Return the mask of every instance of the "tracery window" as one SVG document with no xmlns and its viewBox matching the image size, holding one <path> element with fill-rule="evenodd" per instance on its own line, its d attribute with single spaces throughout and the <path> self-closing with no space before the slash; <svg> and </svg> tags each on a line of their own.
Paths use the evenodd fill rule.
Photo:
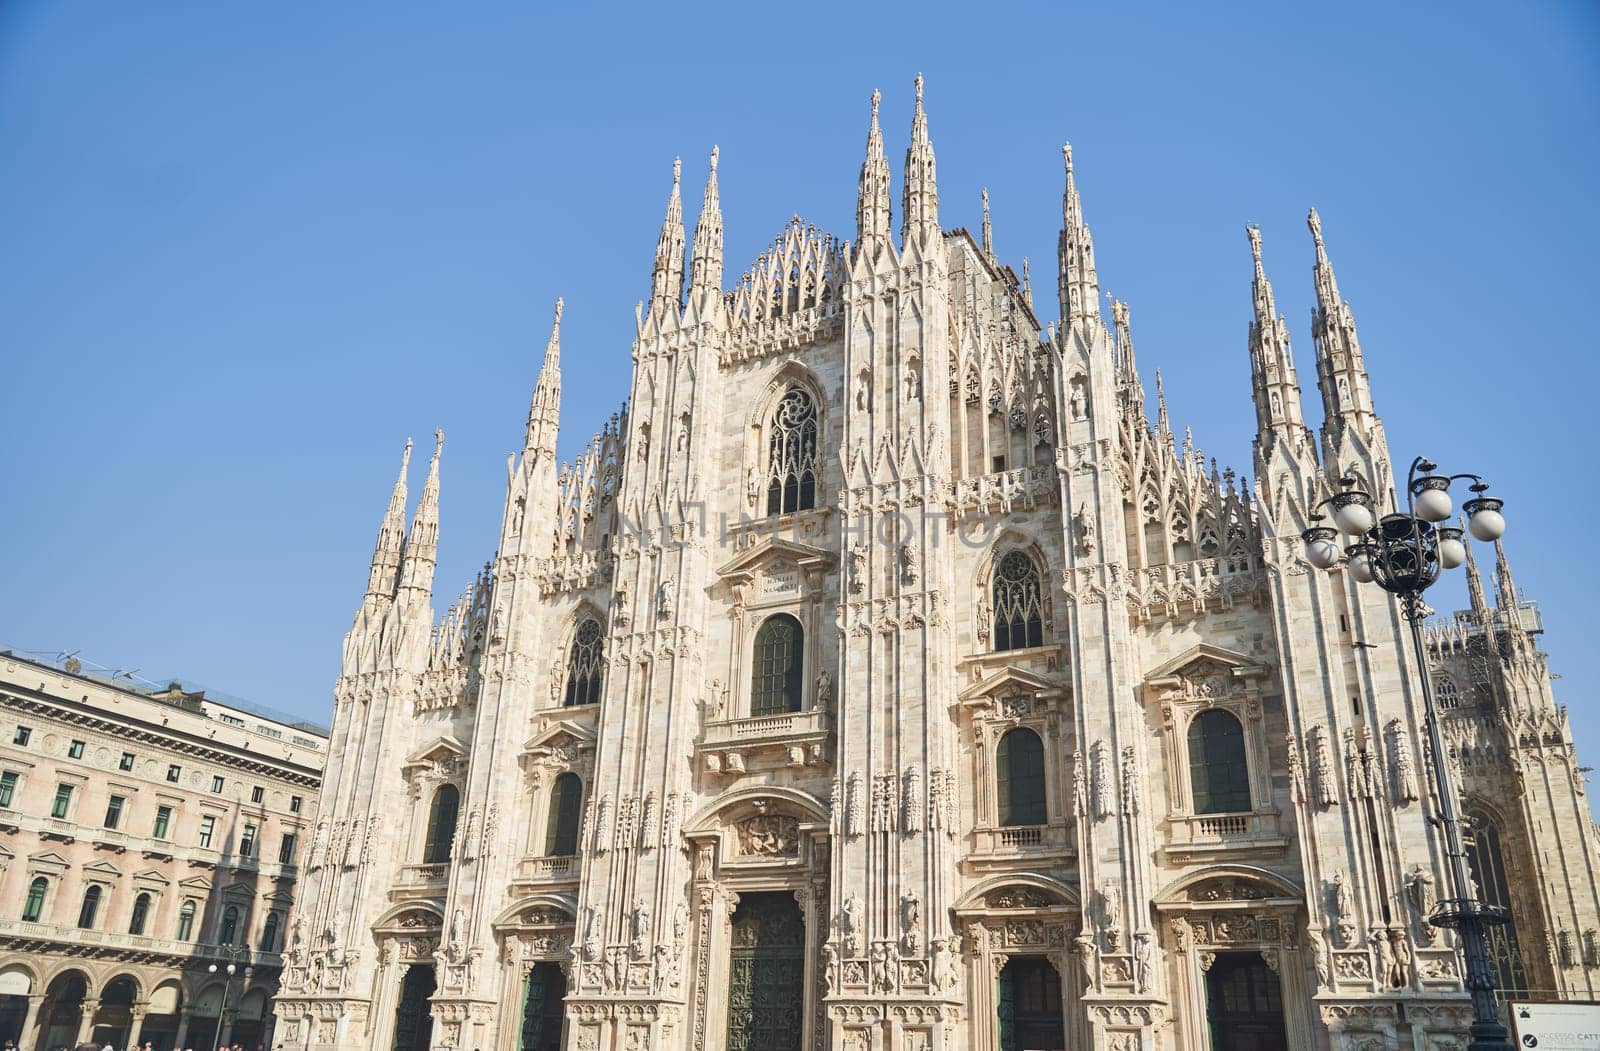
<svg viewBox="0 0 1600 1051">
<path fill-rule="evenodd" d="M 1439 708 L 1448 710 L 1458 708 L 1460 704 L 1460 693 L 1453 679 L 1446 675 L 1441 674 L 1435 677 L 1433 681 L 1434 692 Z"/>
<path fill-rule="evenodd" d="M 1243 726 L 1235 715 L 1219 708 L 1199 713 L 1190 724 L 1188 731 L 1188 754 L 1193 810 L 1197 814 L 1234 813 L 1252 810 Z"/>
<path fill-rule="evenodd" d="M 771 421 L 768 446 L 767 491 L 767 514 L 785 514 L 814 507 L 817 481 L 818 433 L 818 411 L 814 398 L 801 386 L 791 386 L 781 399 Z"/>
<path fill-rule="evenodd" d="M 423 864 L 442 864 L 451 861 L 452 846 L 455 835 L 459 805 L 459 791 L 453 784 L 444 784 L 439 787 L 434 796 L 430 809 L 423 860 Z"/>
<path fill-rule="evenodd" d="M 1041 737 L 1034 731 L 1023 726 L 1009 731 L 1001 738 L 996 749 L 996 779 L 999 826 L 1043 825 L 1047 819 L 1045 791 L 1044 753 Z"/>
<path fill-rule="evenodd" d="M 545 852 L 547 856 L 572 856 L 576 854 L 581 810 L 582 785 L 578 774 L 566 771 L 555 778 L 552 788 L 547 823 Z"/>
<path fill-rule="evenodd" d="M 136 898 L 132 909 L 129 927 L 129 933 L 133 935 L 144 935 L 147 922 L 151 898 L 149 892 L 139 894 Z"/>
<path fill-rule="evenodd" d="M 575 706 L 599 703 L 604 666 L 603 634 L 599 623 L 593 618 L 587 618 L 577 629 L 569 654 L 564 706 Z"/>
<path fill-rule="evenodd" d="M 77 925 L 81 929 L 93 929 L 97 915 L 103 892 L 101 887 L 97 885 L 91 885 L 84 893 Z"/>
<path fill-rule="evenodd" d="M 1489 904 L 1510 910 L 1512 906 L 1508 875 L 1505 867 L 1499 828 L 1485 810 L 1473 808 L 1467 811 L 1467 851 L 1470 873 L 1480 892 L 1480 897 Z M 1523 963 L 1514 919 L 1502 925 L 1493 925 L 1486 928 L 1487 947 L 1498 987 L 1507 997 L 1524 995 L 1528 989 L 1528 977 Z"/>
<path fill-rule="evenodd" d="M 804 631 L 799 621 L 793 616 L 779 613 L 767 618 L 755 636 L 751 700 L 751 716 L 765 716 L 799 711 L 801 707 Z"/>
<path fill-rule="evenodd" d="M 1043 645 L 1041 580 L 1038 568 L 1027 555 L 1019 551 L 1012 551 L 1002 557 L 995 569 L 992 586 L 995 651 L 1006 651 Z"/>
<path fill-rule="evenodd" d="M 40 876 L 31 881 L 22 914 L 22 920 L 29 922 L 37 922 L 41 917 L 48 886 L 46 877 Z"/>
</svg>

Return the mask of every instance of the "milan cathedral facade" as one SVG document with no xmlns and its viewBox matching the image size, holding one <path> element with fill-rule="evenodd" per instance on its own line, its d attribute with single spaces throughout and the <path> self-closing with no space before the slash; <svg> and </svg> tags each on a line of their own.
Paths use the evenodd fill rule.
<svg viewBox="0 0 1600 1051">
<path fill-rule="evenodd" d="M 561 304 L 534 390 L 521 453 L 510 458 L 499 550 L 442 620 L 432 610 L 442 434 L 408 530 L 405 462 L 382 521 L 365 594 L 344 646 L 327 775 L 276 1007 L 283 1044 L 304 1049 L 935 1051 L 1462 1048 L 1468 1014 L 1456 937 L 1423 921 L 1436 899 L 1449 896 L 1413 653 L 1396 601 L 1342 571 L 1311 571 L 1298 535 L 1347 474 L 1394 507 L 1394 467 L 1355 329 L 1312 212 L 1315 382 L 1323 423 L 1314 434 L 1255 230 L 1248 338 L 1237 359 L 1255 400 L 1254 484 L 1215 467 L 1146 400 L 1124 303 L 1111 301 L 1107 322 L 1069 148 L 1059 243 L 1057 321 L 1041 325 L 1029 283 L 993 255 L 989 233 L 943 228 L 920 77 L 894 237 L 888 164 L 874 96 L 852 242 L 794 220 L 728 291 L 715 150 L 692 240 L 686 234 L 676 167 L 646 303 L 640 305 L 627 401 L 572 464 L 558 463 Z M 1491 943 L 1502 987 L 1545 995 L 1600 997 L 1596 835 L 1568 724 L 1535 638 L 1541 625 L 1497 547 L 1491 587 L 1468 565 L 1471 608 L 1429 632 L 1428 643 L 1481 894 L 1513 911 Z"/>
</svg>

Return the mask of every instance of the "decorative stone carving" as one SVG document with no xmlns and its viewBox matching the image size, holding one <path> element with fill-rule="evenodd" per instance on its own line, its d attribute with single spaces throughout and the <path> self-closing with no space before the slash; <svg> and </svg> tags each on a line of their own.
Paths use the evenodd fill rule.
<svg viewBox="0 0 1600 1051">
<path fill-rule="evenodd" d="M 902 829 L 908 834 L 922 832 L 924 810 L 922 798 L 920 770 L 917 765 L 913 764 L 906 767 L 903 777 L 902 810 Z"/>
<path fill-rule="evenodd" d="M 1399 719 L 1392 719 L 1387 726 L 1390 750 L 1394 798 L 1398 801 L 1407 802 L 1418 800 L 1418 796 L 1409 737 Z"/>
<path fill-rule="evenodd" d="M 794 817 L 778 814 L 758 814 L 737 823 L 735 827 L 740 855 L 745 856 L 775 858 L 796 857 L 799 849 L 799 821 Z"/>
<path fill-rule="evenodd" d="M 863 832 L 864 816 L 863 812 L 865 807 L 863 795 L 862 773 L 854 772 L 849 775 L 848 786 L 848 796 L 846 806 L 846 835 L 851 838 L 859 837 Z"/>
<path fill-rule="evenodd" d="M 1337 871 L 1332 878 L 1332 904 L 1339 944 L 1347 948 L 1354 944 L 1356 931 L 1353 899 L 1343 871 Z"/>
<path fill-rule="evenodd" d="M 861 937 L 864 932 L 862 906 L 860 899 L 853 895 L 846 898 L 841 909 L 839 924 L 844 953 L 848 957 L 858 957 L 861 952 Z"/>
<path fill-rule="evenodd" d="M 900 898 L 900 915 L 902 934 L 900 945 L 903 956 L 914 957 L 922 955 L 922 926 L 920 897 L 913 891 L 909 891 Z"/>
<path fill-rule="evenodd" d="M 1094 814 L 1095 820 L 1102 820 L 1112 815 L 1112 790 L 1111 785 L 1112 773 L 1108 768 L 1109 762 L 1108 749 L 1104 741 L 1096 741 L 1091 749 L 1091 776 Z"/>
<path fill-rule="evenodd" d="M 1332 765 L 1331 752 L 1325 731 L 1320 725 L 1310 730 L 1311 770 L 1315 797 L 1319 806 L 1326 808 L 1337 804 L 1337 793 Z"/>
<path fill-rule="evenodd" d="M 1403 879 L 1406 897 L 1415 917 L 1419 939 L 1426 945 L 1432 945 L 1436 936 L 1436 929 L 1427 921 L 1435 905 L 1434 879 L 1431 874 L 1420 865 L 1416 865 Z"/>
<path fill-rule="evenodd" d="M 653 851 L 657 844 L 658 835 L 657 820 L 657 811 L 658 807 L 656 792 L 648 792 L 645 798 L 639 841 L 639 850 L 646 853 Z"/>
<path fill-rule="evenodd" d="M 1318 991 L 1332 988 L 1331 953 L 1320 930 L 1316 928 L 1308 928 L 1307 933 L 1307 944 L 1317 976 L 1317 987 Z"/>
<path fill-rule="evenodd" d="M 896 824 L 896 813 L 897 777 L 892 773 L 873 777 L 871 809 L 871 831 L 878 833 L 894 832 Z"/>
<path fill-rule="evenodd" d="M 1140 775 L 1134 745 L 1124 746 L 1122 760 L 1122 801 L 1124 813 L 1130 816 L 1137 815 L 1140 811 Z"/>
</svg>

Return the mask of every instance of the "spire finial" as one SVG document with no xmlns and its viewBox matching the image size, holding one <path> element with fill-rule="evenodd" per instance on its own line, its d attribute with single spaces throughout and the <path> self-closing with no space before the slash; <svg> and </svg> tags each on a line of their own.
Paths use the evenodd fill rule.
<svg viewBox="0 0 1600 1051">
<path fill-rule="evenodd" d="M 881 92 L 875 88 L 872 93 L 871 98 L 871 108 L 872 120 L 875 126 L 878 118 L 879 107 L 881 100 Z"/>
<path fill-rule="evenodd" d="M 1068 142 L 1063 144 L 1062 149 L 1065 171 L 1066 174 L 1069 178 L 1073 173 L 1072 145 Z"/>
<path fill-rule="evenodd" d="M 919 71 L 916 75 L 914 82 L 915 100 L 918 105 L 922 104 L 924 83 L 922 74 Z"/>
<path fill-rule="evenodd" d="M 559 296 L 555 303 L 554 312 L 553 335 L 558 334 L 562 318 L 564 307 L 564 299 Z"/>
<path fill-rule="evenodd" d="M 679 188 L 681 181 L 681 177 L 682 163 L 681 156 L 675 156 L 673 164 L 673 181 L 675 191 Z"/>
<path fill-rule="evenodd" d="M 658 241 L 652 279 L 651 311 L 653 316 L 670 304 L 676 309 L 681 306 L 682 294 L 685 238 L 682 216 L 681 185 L 682 157 L 675 157 L 673 164 L 673 182 L 669 197 L 666 214 Z"/>
<path fill-rule="evenodd" d="M 720 148 L 714 145 L 710 155 L 709 168 L 700 215 L 697 224 L 692 250 L 690 282 L 690 300 L 700 302 L 702 310 L 708 305 L 703 301 L 706 295 L 720 295 L 723 266 L 723 225 L 718 178 Z"/>
<path fill-rule="evenodd" d="M 1258 274 L 1263 274 L 1264 270 L 1262 258 L 1262 242 L 1259 227 L 1256 223 L 1247 224 L 1247 234 L 1251 248 L 1255 269 Z"/>
<path fill-rule="evenodd" d="M 938 200 L 935 157 L 928 131 L 927 119 L 923 103 L 923 81 L 920 72 L 914 82 L 915 102 L 910 141 L 905 157 L 902 209 L 902 247 L 917 240 L 927 246 L 941 239 L 937 209 Z"/>
<path fill-rule="evenodd" d="M 982 247 L 985 254 L 991 257 L 993 256 L 992 229 L 990 214 L 989 195 L 986 187 L 981 190 L 982 214 Z"/>
<path fill-rule="evenodd" d="M 1076 327 L 1086 336 L 1092 331 L 1103 328 L 1099 302 L 1100 295 L 1091 233 L 1083 218 L 1081 200 L 1075 183 L 1071 142 L 1062 145 L 1065 176 L 1062 209 L 1062 227 L 1058 244 L 1058 288 L 1063 321 Z"/>
<path fill-rule="evenodd" d="M 1025 302 L 1032 308 L 1030 263 L 1028 256 L 1023 256 L 1023 270 L 1022 291 Z"/>
<path fill-rule="evenodd" d="M 713 173 L 718 169 L 720 150 L 719 146 L 714 145 L 711 152 L 710 159 L 710 169 Z"/>
<path fill-rule="evenodd" d="M 1165 400 L 1163 376 L 1161 370 L 1157 368 L 1156 375 L 1156 380 L 1158 404 L 1158 434 L 1171 434 L 1167 404 Z"/>
<path fill-rule="evenodd" d="M 403 449 L 402 462 L 400 468 L 400 476 L 403 481 L 407 471 L 413 447 L 413 439 L 408 436 Z"/>
<path fill-rule="evenodd" d="M 431 459 L 430 463 L 436 465 L 442 452 L 442 447 L 444 443 L 444 433 L 442 429 L 436 427 L 434 433 L 436 441 L 436 448 Z"/>
<path fill-rule="evenodd" d="M 1320 257 L 1323 253 L 1324 247 L 1320 217 L 1315 207 L 1311 207 L 1309 212 L 1307 221 Z"/>
</svg>

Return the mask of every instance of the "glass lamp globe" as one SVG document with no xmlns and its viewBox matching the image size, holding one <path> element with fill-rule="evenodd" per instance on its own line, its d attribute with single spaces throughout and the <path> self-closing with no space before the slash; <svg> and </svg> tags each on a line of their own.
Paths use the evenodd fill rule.
<svg viewBox="0 0 1600 1051">
<path fill-rule="evenodd" d="M 1368 545 L 1353 545 L 1348 551 L 1348 565 L 1352 577 L 1359 583 L 1371 583 L 1374 578 L 1374 572 L 1370 550 Z"/>
<path fill-rule="evenodd" d="M 1427 521 L 1436 523 L 1448 519 L 1454 510 L 1448 488 L 1448 479 L 1430 476 L 1418 480 L 1414 496 L 1414 507 L 1417 515 Z"/>
<path fill-rule="evenodd" d="M 1438 530 L 1437 552 L 1441 566 L 1446 570 L 1457 568 L 1465 562 L 1466 550 L 1462 537 L 1462 530 L 1455 527 L 1443 527 Z"/>
<path fill-rule="evenodd" d="M 1484 541 L 1493 541 L 1502 537 L 1505 531 L 1505 521 L 1501 512 L 1503 502 L 1493 497 L 1479 497 L 1466 503 L 1463 509 L 1469 514 L 1468 529 L 1475 538 Z"/>
<path fill-rule="evenodd" d="M 1373 527 L 1375 519 L 1371 509 L 1362 499 L 1351 499 L 1343 502 L 1334 511 L 1334 521 L 1340 532 L 1350 536 L 1361 536 Z"/>
<path fill-rule="evenodd" d="M 1307 560 L 1318 569 L 1329 569 L 1339 561 L 1341 553 L 1335 541 L 1338 534 L 1335 529 L 1325 526 L 1313 526 L 1302 533 Z"/>
</svg>

